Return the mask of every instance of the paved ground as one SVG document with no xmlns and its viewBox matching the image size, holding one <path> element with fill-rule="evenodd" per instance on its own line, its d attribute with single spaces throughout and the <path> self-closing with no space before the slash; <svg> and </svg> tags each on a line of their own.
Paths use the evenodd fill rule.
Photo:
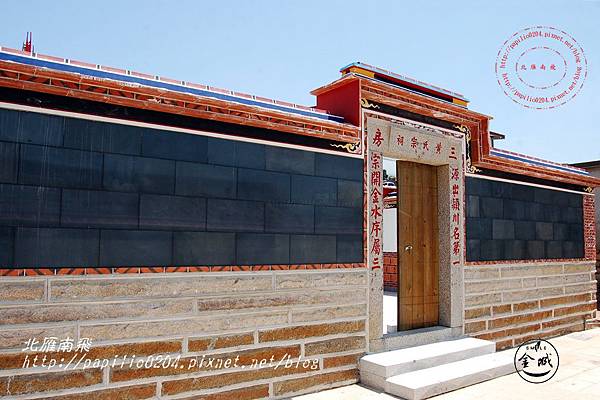
<svg viewBox="0 0 600 400">
<path fill-rule="evenodd" d="M 548 382 L 541 384 L 531 384 L 521 379 L 516 373 L 435 397 L 432 399 L 439 400 L 555 400 L 600 400 L 600 327 L 587 331 L 574 333 L 549 340 L 559 351 L 560 361 L 559 368 L 555 376 Z M 371 390 L 359 385 L 351 385 L 314 394 L 294 397 L 293 400 L 393 400 L 398 398 Z"/>
</svg>

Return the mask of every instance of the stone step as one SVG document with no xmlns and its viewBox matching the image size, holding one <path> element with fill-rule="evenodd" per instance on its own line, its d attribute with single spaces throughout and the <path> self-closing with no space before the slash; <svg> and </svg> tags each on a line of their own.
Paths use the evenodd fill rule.
<svg viewBox="0 0 600 400">
<path fill-rule="evenodd" d="M 443 326 L 433 326 L 431 327 L 421 328 L 404 331 L 396 332 L 395 329 L 387 334 L 383 338 L 384 345 L 382 350 L 389 351 L 420 346 L 443 341 L 454 340 L 466 337 L 462 332 L 462 327 L 456 327 L 452 328 Z"/>
<path fill-rule="evenodd" d="M 596 328 L 600 327 L 600 320 L 586 320 L 585 325 L 586 329 Z"/>
<path fill-rule="evenodd" d="M 445 393 L 478 383 L 516 372 L 514 364 L 514 349 L 501 352 L 488 354 L 446 364 L 393 376 L 387 379 L 384 390 L 388 393 L 410 400 L 419 400 Z"/>
<path fill-rule="evenodd" d="M 359 366 L 361 381 L 364 384 L 381 390 L 385 389 L 386 379 L 392 376 L 449 363 L 495 352 L 495 342 L 472 338 L 462 338 L 454 340 L 445 341 L 398 350 L 366 355 L 361 358 Z"/>
</svg>

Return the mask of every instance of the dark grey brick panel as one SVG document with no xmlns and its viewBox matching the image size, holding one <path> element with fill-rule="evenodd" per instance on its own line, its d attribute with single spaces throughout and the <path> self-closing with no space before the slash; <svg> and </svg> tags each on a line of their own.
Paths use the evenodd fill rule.
<svg viewBox="0 0 600 400">
<path fill-rule="evenodd" d="M 315 175 L 351 180 L 362 181 L 363 175 L 363 160 L 361 159 L 349 158 L 317 153 L 315 156 L 316 158 L 316 168 Z"/>
<path fill-rule="evenodd" d="M 100 122 L 71 118 L 65 118 L 65 125 L 64 147 L 89 151 L 135 155 L 140 155 L 141 151 L 141 138 L 144 128 Z"/>
<path fill-rule="evenodd" d="M 294 264 L 315 263 L 313 262 L 324 263 L 334 263 L 337 261 L 336 254 L 336 235 L 291 235 L 290 263 Z"/>
<path fill-rule="evenodd" d="M 19 174 L 19 183 L 44 186 L 75 188 L 100 189 L 102 184 L 102 173 L 103 157 L 101 153 L 82 151 L 69 149 L 32 145 L 21 145 L 21 150 Z"/>
<path fill-rule="evenodd" d="M 273 203 L 266 203 L 265 208 L 265 231 L 276 233 L 314 233 L 314 206 L 308 205 L 293 204 Z"/>
<path fill-rule="evenodd" d="M 125 193 L 101 191 L 69 190 L 65 189 L 63 192 L 61 212 L 61 225 L 67 227 L 108 228 L 137 228 L 139 211 L 138 209 L 139 201 L 139 195 L 135 193 Z"/>
<path fill-rule="evenodd" d="M 0 227 L 0 267 L 11 266 L 13 262 L 14 244 L 14 228 L 10 227 Z"/>
<path fill-rule="evenodd" d="M 16 183 L 17 181 L 18 162 L 19 152 L 19 144 L 15 143 L 4 142 L 0 142 L 0 182 L 7 183 Z"/>
<path fill-rule="evenodd" d="M 553 226 L 554 240 L 565 241 L 569 239 L 569 225 L 565 223 L 554 223 Z"/>
<path fill-rule="evenodd" d="M 174 160 L 187 161 L 203 163 L 207 161 L 207 138 L 199 135 L 179 133 L 168 131 L 160 131 L 152 129 L 146 129 L 142 135 L 142 155 L 149 157 L 162 158 Z"/>
<path fill-rule="evenodd" d="M 238 199 L 251 200 L 258 200 L 272 202 L 290 202 L 290 175 L 281 173 L 240 168 L 238 171 Z"/>
<path fill-rule="evenodd" d="M 545 242 L 541 241 L 528 241 L 527 244 L 527 255 L 526 259 L 542 259 L 546 257 L 545 246 Z"/>
<path fill-rule="evenodd" d="M 112 267 L 129 266 L 164 266 L 172 264 L 172 232 L 152 231 L 110 230 L 102 230 L 100 240 L 100 265 Z"/>
<path fill-rule="evenodd" d="M 339 234 L 360 233 L 362 230 L 362 226 L 363 216 L 361 208 L 324 207 L 317 206 L 315 212 L 315 232 L 325 234 Z"/>
<path fill-rule="evenodd" d="M 337 196 L 338 202 L 338 206 L 345 207 L 362 207 L 363 203 L 363 187 L 362 182 L 338 180 L 338 192 Z"/>
<path fill-rule="evenodd" d="M 480 212 L 481 217 L 490 218 L 503 218 L 504 214 L 503 207 L 503 200 L 499 198 L 483 197 L 480 200 Z"/>
<path fill-rule="evenodd" d="M 518 220 L 524 220 L 527 212 L 527 203 L 523 201 L 507 199 L 503 201 L 504 209 L 503 218 L 507 219 Z"/>
<path fill-rule="evenodd" d="M 480 243 L 481 246 L 480 253 L 481 260 L 489 261 L 496 260 L 502 260 L 506 259 L 505 256 L 504 246 L 505 242 L 502 240 L 481 240 Z"/>
<path fill-rule="evenodd" d="M 318 177 L 296 175 L 292 175 L 291 180 L 291 203 L 310 204 L 335 206 L 337 203 L 337 179 Z"/>
<path fill-rule="evenodd" d="M 479 197 L 475 196 L 467 196 L 467 204 L 466 202 L 467 210 L 467 217 L 475 218 L 480 217 L 480 206 Z"/>
<path fill-rule="evenodd" d="M 104 161 L 104 174 L 103 185 L 106 190 L 150 193 L 171 194 L 174 192 L 175 179 L 175 161 L 151 158 L 121 155 L 107 154 Z"/>
<path fill-rule="evenodd" d="M 239 142 L 235 142 L 236 160 L 236 166 L 241 167 L 259 169 L 265 169 L 265 150 L 267 146 L 258 145 L 258 144 Z"/>
<path fill-rule="evenodd" d="M 55 226 L 59 225 L 61 197 L 61 193 L 60 189 L 18 185 L 0 184 L 0 225 L 21 226 Z"/>
<path fill-rule="evenodd" d="M 549 222 L 537 222 L 536 225 L 536 239 L 539 240 L 543 240 L 545 241 L 552 240 L 554 236 L 553 229 L 553 224 Z"/>
<path fill-rule="evenodd" d="M 492 224 L 493 220 L 489 219 L 481 218 L 466 218 L 466 227 L 467 231 L 472 233 L 472 237 L 480 239 L 492 239 Z"/>
<path fill-rule="evenodd" d="M 98 265 L 99 230 L 83 229 L 40 228 L 17 228 L 15 242 L 15 253 L 14 266 L 23 268 L 40 267 L 46 268 L 57 267 L 73 267 L 94 266 Z"/>
<path fill-rule="evenodd" d="M 356 260 L 361 260 L 363 257 L 363 244 L 362 233 L 357 235 L 337 235 L 337 262 L 342 263 L 347 263 L 356 262 Z"/>
<path fill-rule="evenodd" d="M 363 262 L 363 160 L 275 146 L 81 119 L 0 109 L 0 268 L 23 266 L 57 267 L 288 264 L 292 259 L 303 264 Z M 570 239 L 577 227 L 572 222 L 561 230 Z M 492 221 L 487 222 L 490 238 Z"/>
<path fill-rule="evenodd" d="M 60 117 L 37 113 L 7 110 L 3 109 L 0 112 L 0 140 L 15 142 L 45 145 L 50 146 L 62 146 L 63 142 L 64 124 L 64 118 Z"/>
<path fill-rule="evenodd" d="M 265 169 L 265 146 L 257 144 L 212 138 L 208 138 L 208 163 L 211 164 L 259 169 Z"/>
<path fill-rule="evenodd" d="M 569 241 L 564 241 L 563 244 L 563 256 L 566 258 L 576 258 L 581 256 L 581 255 L 584 251 L 584 247 L 583 242 Z"/>
<path fill-rule="evenodd" d="M 481 241 L 478 239 L 468 239 L 467 242 L 466 254 L 468 255 L 468 259 L 471 260 L 482 260 L 481 255 Z"/>
<path fill-rule="evenodd" d="M 281 234 L 246 234 L 240 233 L 236 235 L 236 261 L 238 265 L 263 264 L 290 264 L 290 239 L 289 235 Z"/>
<path fill-rule="evenodd" d="M 490 180 L 468 177 L 466 186 L 467 232 L 467 261 L 493 260 L 542 259 L 583 258 L 583 221 L 582 195 L 554 190 Z"/>
<path fill-rule="evenodd" d="M 19 135 L 19 123 L 22 114 L 26 114 L 23 112 L 15 111 L 3 109 L 0 109 L 0 140 L 14 142 L 18 142 L 17 138 Z"/>
<path fill-rule="evenodd" d="M 581 223 L 577 223 L 575 224 L 569 224 L 569 241 L 582 242 L 583 242 L 583 224 Z"/>
<path fill-rule="evenodd" d="M 536 222 L 532 221 L 515 221 L 515 238 L 522 240 L 536 240 Z"/>
<path fill-rule="evenodd" d="M 522 240 L 506 240 L 504 245 L 505 257 L 508 260 L 521 260 L 526 258 L 526 246 L 527 242 Z"/>
<path fill-rule="evenodd" d="M 170 230 L 181 230 L 202 231 L 206 229 L 206 199 L 202 198 L 161 195 L 156 195 L 142 194 L 140 202 L 140 229 Z"/>
<path fill-rule="evenodd" d="M 174 232 L 174 259 L 173 261 L 175 265 L 183 265 L 187 266 L 200 265 L 231 265 L 235 264 L 235 233 L 196 232 Z"/>
<path fill-rule="evenodd" d="M 496 240 L 509 239 L 515 239 L 515 231 L 514 222 L 511 220 L 502 220 L 496 219 L 492 221 L 492 239 Z"/>
<path fill-rule="evenodd" d="M 315 169 L 315 153 L 311 152 L 272 146 L 267 146 L 265 150 L 266 168 L 268 170 L 308 175 L 314 175 Z"/>
<path fill-rule="evenodd" d="M 546 249 L 547 257 L 551 259 L 558 259 L 563 258 L 563 242 L 559 241 L 548 241 L 546 244 L 547 248 Z"/>
<path fill-rule="evenodd" d="M 260 232 L 264 231 L 265 207 L 264 203 L 258 202 L 234 200 L 214 199 L 208 199 L 207 206 L 207 231 L 214 231 L 249 232 Z"/>
<path fill-rule="evenodd" d="M 177 162 L 176 193 L 181 195 L 206 197 L 229 198 L 235 198 L 236 194 L 236 170 L 230 167 L 184 162 Z"/>
</svg>

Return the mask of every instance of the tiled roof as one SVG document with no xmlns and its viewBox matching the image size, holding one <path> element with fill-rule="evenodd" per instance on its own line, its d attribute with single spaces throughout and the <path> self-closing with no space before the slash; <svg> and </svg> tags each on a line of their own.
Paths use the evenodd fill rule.
<svg viewBox="0 0 600 400">
<path fill-rule="evenodd" d="M 462 94 L 438 87 L 434 85 L 395 73 L 391 71 L 360 62 L 355 62 L 341 68 L 339 72 L 343 72 L 354 66 L 376 73 L 394 78 L 432 91 L 441 93 L 451 97 L 459 99 L 468 102 L 469 100 L 465 97 Z"/>
<path fill-rule="evenodd" d="M 0 47 L 0 60 L 20 63 L 38 67 L 79 74 L 96 78 L 109 79 L 134 85 L 140 85 L 217 99 L 284 112 L 336 122 L 345 122 L 342 117 L 332 115 L 319 109 L 286 102 L 204 85 L 141 73 L 133 71 L 51 56 L 35 53 L 31 53 L 4 47 Z"/>
<path fill-rule="evenodd" d="M 490 151 L 490 154 L 496 156 L 512 160 L 524 162 L 543 167 L 561 171 L 566 172 L 582 175 L 588 176 L 591 174 L 583 168 L 579 168 L 568 164 L 562 164 L 549 161 L 518 153 L 496 148 L 492 148 Z"/>
</svg>

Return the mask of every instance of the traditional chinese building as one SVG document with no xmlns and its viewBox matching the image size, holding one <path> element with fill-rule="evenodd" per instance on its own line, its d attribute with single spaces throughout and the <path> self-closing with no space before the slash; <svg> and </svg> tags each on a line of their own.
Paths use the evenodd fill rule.
<svg viewBox="0 0 600 400">
<path fill-rule="evenodd" d="M 456 354 L 443 362 L 490 356 L 494 376 L 510 372 L 492 353 L 535 337 L 548 337 L 583 329 L 595 306 L 594 195 L 588 190 L 600 182 L 582 169 L 501 150 L 491 142 L 502 137 L 489 131 L 490 117 L 469 109 L 465 96 L 357 62 L 342 69 L 341 79 L 313 91 L 318 105 L 308 107 L 183 81 L 45 55 L 0 48 L 0 253 L 0 395 L 18 395 L 22 398 L 181 398 L 230 399 L 282 398 L 359 381 L 397 394 L 417 392 L 402 383 L 397 364 L 384 364 L 385 352 L 438 342 Z M 384 253 L 383 159 L 394 161 L 397 171 L 397 251 Z M 31 360 L 82 357 L 112 361 L 97 368 L 34 368 Z M 395 289 L 396 329 L 384 326 L 384 284 Z M 150 364 L 127 363 L 134 357 Z"/>
</svg>

